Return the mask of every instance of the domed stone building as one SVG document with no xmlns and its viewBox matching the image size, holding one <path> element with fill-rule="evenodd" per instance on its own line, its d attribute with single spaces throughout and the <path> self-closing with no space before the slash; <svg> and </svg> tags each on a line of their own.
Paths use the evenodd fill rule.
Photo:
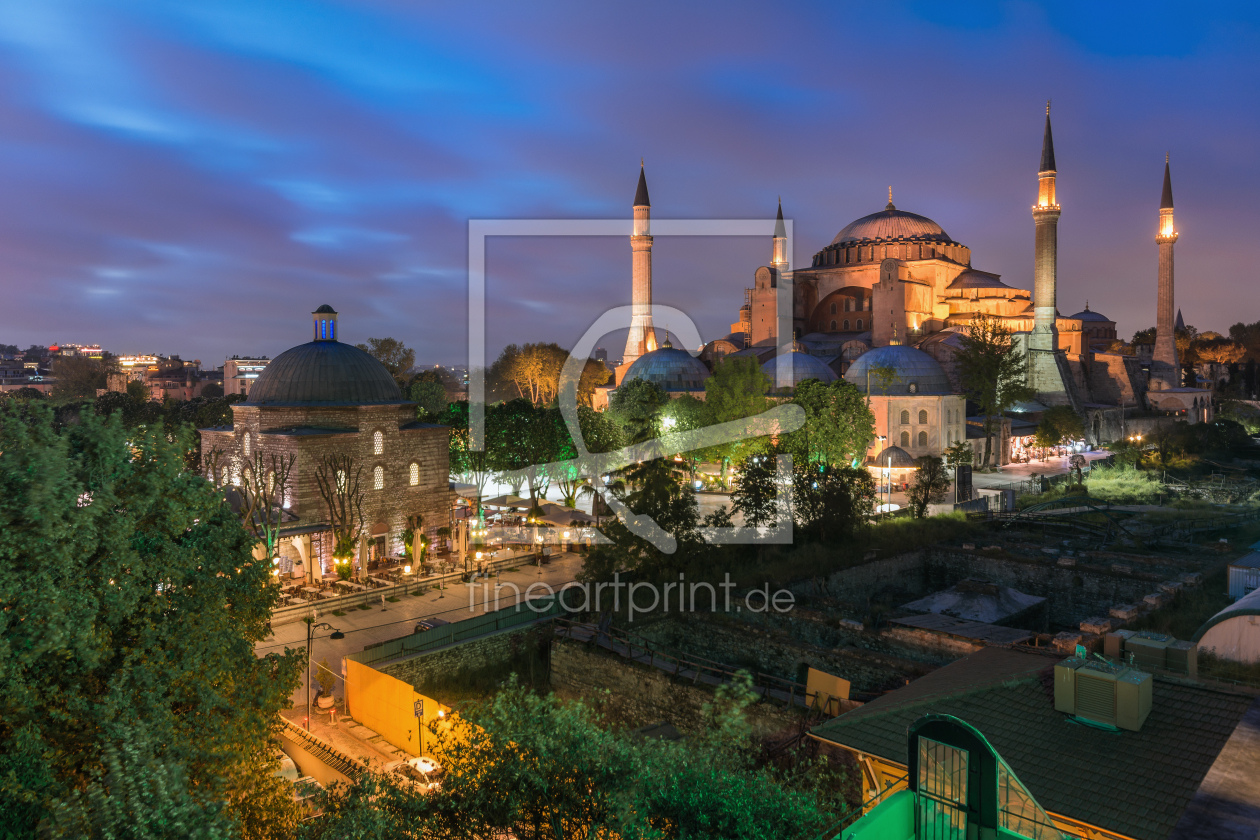
<svg viewBox="0 0 1260 840">
<path fill-rule="evenodd" d="M 325 304 L 313 313 L 313 341 L 286 350 L 272 361 L 252 386 L 247 402 L 232 405 L 233 425 L 201 430 L 202 464 L 218 464 L 213 480 L 220 484 L 240 484 L 242 470 L 258 453 L 297 456 L 282 497 L 286 515 L 281 532 L 282 572 L 308 578 L 332 574 L 333 539 L 327 506 L 315 476 L 326 455 L 348 455 L 361 478 L 363 534 L 358 551 L 360 563 L 404 553 L 403 533 L 409 516 L 422 515 L 426 533 L 447 525 L 454 496 L 449 484 L 449 434 L 446 427 L 416 422 L 414 404 L 405 399 L 390 373 L 371 354 L 338 340 L 337 312 Z"/>
<path fill-rule="evenodd" d="M 704 392 L 704 381 L 710 376 L 710 370 L 699 358 L 682 349 L 675 348 L 667 337 L 660 347 L 637 358 L 626 370 L 618 385 L 637 379 L 653 382 L 668 392 Z"/>
<path fill-rule="evenodd" d="M 869 396 L 876 427 L 876 439 L 871 441 L 868 458 L 886 447 L 899 447 L 913 458 L 939 454 L 955 443 L 966 440 L 965 397 L 955 393 L 942 366 L 929 355 L 912 347 L 899 344 L 892 344 L 874 349 L 858 358 L 847 370 L 844 378 Z M 880 375 L 886 372 L 891 376 L 887 379 Z"/>
</svg>

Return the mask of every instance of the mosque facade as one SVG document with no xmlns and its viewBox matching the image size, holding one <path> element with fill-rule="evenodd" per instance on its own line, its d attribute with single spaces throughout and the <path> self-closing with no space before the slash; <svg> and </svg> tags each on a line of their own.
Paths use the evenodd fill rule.
<svg viewBox="0 0 1260 840">
<path fill-rule="evenodd" d="M 1117 351 L 1116 322 L 1086 306 L 1071 316 L 1060 314 L 1057 297 L 1057 224 L 1063 209 L 1057 201 L 1057 171 L 1049 110 L 1047 106 L 1033 217 L 1034 243 L 1031 290 L 974 265 L 971 249 L 930 218 L 896 207 L 891 191 L 885 208 L 849 223 L 802 268 L 790 268 L 781 201 L 768 264 L 757 268 L 729 335 L 706 343 L 693 358 L 710 368 L 726 355 L 753 355 L 773 378 L 778 360 L 791 353 L 805 370 L 827 369 L 843 377 L 867 354 L 882 348 L 899 347 L 894 356 L 920 373 L 934 364 L 947 384 L 917 398 L 950 396 L 949 405 L 885 408 L 889 419 L 880 433 L 890 446 L 909 437 L 912 454 L 939 454 L 955 440 L 963 392 L 954 360 L 961 337 L 980 314 L 999 321 L 1012 335 L 1013 342 L 1028 359 L 1028 382 L 1037 395 L 1035 402 L 1019 407 L 1032 416 L 1050 405 L 1070 405 L 1084 418 L 1091 443 L 1104 443 L 1124 435 L 1126 416 L 1150 410 L 1180 413 L 1190 421 L 1211 419 L 1211 391 L 1181 387 L 1174 335 L 1173 245 L 1178 235 L 1174 226 L 1170 169 L 1166 161 L 1156 241 L 1159 254 L 1156 282 L 1157 336 L 1152 360 Z M 635 229 L 632 238 L 635 315 L 623 365 L 616 372 L 617 383 L 654 368 L 650 318 L 645 323 L 640 305 L 651 300 L 651 260 L 646 179 L 642 168 L 634 205 Z M 904 414 L 915 420 L 925 413 L 934 421 L 921 428 L 896 422 Z M 790 301 L 791 312 L 780 312 L 781 301 Z M 908 372 L 896 387 L 909 386 Z"/>
</svg>

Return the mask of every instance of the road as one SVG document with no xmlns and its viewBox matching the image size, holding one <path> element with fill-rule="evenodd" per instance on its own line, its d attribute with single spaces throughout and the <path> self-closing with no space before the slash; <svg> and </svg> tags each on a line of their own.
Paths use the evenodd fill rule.
<svg viewBox="0 0 1260 840">
<path fill-rule="evenodd" d="M 420 596 L 405 596 L 396 603 L 386 603 L 384 611 L 375 603 L 369 610 L 350 609 L 343 617 L 321 612 L 317 621 L 329 624 L 346 634 L 343 640 L 331 640 L 328 629 L 318 629 L 312 648 L 311 694 L 315 692 L 315 662 L 327 658 L 331 666 L 346 654 L 363 650 L 368 645 L 412 634 L 416 620 L 438 616 L 454 622 L 494 609 L 493 576 L 487 586 L 480 581 L 473 592 L 467 584 L 450 585 L 442 591 L 434 590 Z M 515 585 L 523 593 L 530 585 L 542 582 L 556 589 L 575 579 L 583 560 L 578 554 L 563 553 L 539 570 L 537 566 L 523 566 L 517 572 L 502 571 L 496 582 L 503 585 Z M 255 646 L 258 655 L 306 647 L 306 622 L 295 622 L 275 628 L 271 634 Z M 292 695 L 295 708 L 306 705 L 306 683 L 304 678 Z M 507 589 L 499 606 L 512 605 L 512 591 Z M 333 693 L 340 699 L 343 693 L 339 686 Z"/>
</svg>

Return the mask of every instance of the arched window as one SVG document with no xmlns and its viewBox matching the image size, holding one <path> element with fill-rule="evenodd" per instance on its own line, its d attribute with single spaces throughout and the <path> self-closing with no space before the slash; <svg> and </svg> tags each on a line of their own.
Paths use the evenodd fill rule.
<svg viewBox="0 0 1260 840">
<path fill-rule="evenodd" d="M 830 322 L 830 327 L 831 331 L 835 331 L 837 328 L 837 321 L 833 318 Z M 833 309 L 834 311 L 834 304 Z"/>
<path fill-rule="evenodd" d="M 243 452 L 245 457 L 247 458 L 251 457 L 251 437 L 249 432 L 245 432 L 243 440 Z"/>
<path fill-rule="evenodd" d="M 848 319 L 845 319 L 843 323 L 843 329 L 847 332 L 850 328 L 850 323 Z"/>
<path fill-rule="evenodd" d="M 830 306 L 830 314 L 837 314 L 837 304 L 833 302 Z"/>
<path fill-rule="evenodd" d="M 416 486 L 419 482 L 419 468 L 417 463 L 414 462 L 410 464 L 409 471 L 409 482 L 411 486 Z"/>
<path fill-rule="evenodd" d="M 910 414 L 908 410 L 901 410 L 901 424 L 906 425 L 910 423 Z"/>
<path fill-rule="evenodd" d="M 921 409 L 918 414 L 918 424 L 928 424 L 928 411 Z"/>
<path fill-rule="evenodd" d="M 373 437 L 373 447 L 375 456 L 383 454 L 383 433 L 379 430 L 374 432 Z"/>
<path fill-rule="evenodd" d="M 241 473 L 239 464 L 233 464 L 231 471 L 231 484 L 234 486 L 241 486 Z"/>
<path fill-rule="evenodd" d="M 863 319 L 859 318 L 856 322 L 856 326 L 859 331 L 863 329 Z"/>
<path fill-rule="evenodd" d="M 274 470 L 267 473 L 267 492 L 269 496 L 275 493 L 276 477 Z"/>
<path fill-rule="evenodd" d="M 904 448 L 908 448 L 910 444 L 910 433 L 907 431 L 903 431 L 901 434 L 901 446 Z"/>
<path fill-rule="evenodd" d="M 922 447 L 926 447 L 928 444 L 928 436 L 926 431 L 920 431 L 918 435 L 918 446 Z"/>
<path fill-rule="evenodd" d="M 375 466 L 373 472 L 373 485 L 375 490 L 382 490 L 384 486 L 384 471 L 382 466 Z"/>
<path fill-rule="evenodd" d="M 335 475 L 336 481 L 337 491 L 344 493 L 347 487 L 347 473 L 343 470 L 338 470 Z"/>
<path fill-rule="evenodd" d="M 848 312 L 852 311 L 852 303 L 853 303 L 851 298 L 845 298 L 845 311 Z"/>
</svg>

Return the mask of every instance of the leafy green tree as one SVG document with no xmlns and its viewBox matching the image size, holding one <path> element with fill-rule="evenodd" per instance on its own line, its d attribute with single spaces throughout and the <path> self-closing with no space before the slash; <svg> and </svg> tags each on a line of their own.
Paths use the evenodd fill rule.
<svg viewBox="0 0 1260 840">
<path fill-rule="evenodd" d="M 460 476 L 476 486 L 477 516 L 481 513 L 480 501 L 493 470 L 492 460 L 484 446 L 481 450 L 472 450 L 469 423 L 469 404 L 466 400 L 448 404 L 442 413 L 434 421 L 449 428 L 449 468 L 452 475 Z M 493 407 L 487 406 L 486 421 L 488 438 L 493 428 L 494 414 Z"/>
<path fill-rule="evenodd" d="M 956 352 L 955 359 L 962 385 L 969 399 L 978 403 L 985 418 L 984 428 L 985 440 L 982 467 L 988 467 L 992 454 L 992 442 L 995 431 L 999 426 L 1003 413 L 1021 401 L 1031 399 L 1034 393 L 1027 383 L 1027 360 L 1024 354 L 1011 343 L 1011 332 L 1000 321 L 982 313 L 971 322 L 969 332 L 959 334 L 959 348 Z"/>
<path fill-rule="evenodd" d="M 417 417 L 421 419 L 430 419 L 441 415 L 445 409 L 447 404 L 445 388 L 441 382 L 425 381 L 413 381 L 408 390 L 408 398 L 416 404 Z"/>
<path fill-rule="evenodd" d="M 957 441 L 945 450 L 945 462 L 952 467 L 956 467 L 962 465 L 972 465 L 974 462 L 975 454 L 972 445 L 966 441 Z"/>
<path fill-rule="evenodd" d="M 792 492 L 794 516 L 797 524 L 820 541 L 826 543 L 851 536 L 868 521 L 873 513 L 876 499 L 874 480 L 869 470 L 862 468 L 794 463 Z"/>
<path fill-rule="evenodd" d="M 1070 405 L 1060 405 L 1047 408 L 1043 413 L 1036 432 L 1038 446 L 1050 447 L 1071 441 L 1080 440 L 1085 437 L 1085 426 L 1083 421 Z"/>
<path fill-rule="evenodd" d="M 762 372 L 756 358 L 751 356 L 726 356 L 718 361 L 710 378 L 705 381 L 706 403 L 710 406 L 714 423 L 723 423 L 755 416 L 769 409 L 772 404 L 767 395 L 771 383 L 768 376 Z M 698 455 L 721 465 L 721 480 L 725 486 L 728 465 L 739 463 L 755 453 L 768 448 L 768 438 L 752 435 L 742 439 L 710 447 Z"/>
<path fill-rule="evenodd" d="M 357 348 L 369 353 L 383 365 L 401 386 L 408 381 L 410 369 L 415 365 L 415 351 L 396 339 L 387 337 L 385 338 L 369 338 L 366 343 L 356 344 Z"/>
<path fill-rule="evenodd" d="M 670 401 L 669 395 L 659 386 L 647 380 L 633 379 L 621 384 L 613 393 L 610 401 L 609 412 L 621 426 L 627 439 L 636 438 L 647 439 L 643 434 L 645 425 L 656 423 L 665 407 Z"/>
<path fill-rule="evenodd" d="M 772 526 L 780 522 L 786 512 L 781 510 L 778 501 L 777 466 L 775 457 L 770 454 L 753 455 L 744 461 L 742 468 L 735 481 L 731 496 L 733 510 L 742 515 L 745 526 L 752 528 Z"/>
<path fill-rule="evenodd" d="M 125 391 L 126 395 L 138 402 L 147 402 L 150 398 L 150 389 L 142 382 L 138 380 L 129 380 L 126 385 Z M 222 390 L 220 387 L 218 396 L 222 396 Z M 209 395 L 203 393 L 203 396 L 211 396 Z"/>
<path fill-rule="evenodd" d="M 915 460 L 916 470 L 914 482 L 910 486 L 907 493 L 909 507 L 913 518 L 924 518 L 929 504 L 938 504 L 946 501 L 951 482 L 942 459 L 936 456 L 923 456 Z"/>
<path fill-rule="evenodd" d="M 804 408 L 806 421 L 801 429 L 783 436 L 783 447 L 794 455 L 794 461 L 799 460 L 814 464 L 824 464 L 835 467 L 855 467 L 864 460 L 870 441 L 874 437 L 875 419 L 862 392 L 853 385 L 843 380 L 827 383 L 811 379 L 797 385 L 792 401 Z"/>
<path fill-rule="evenodd" d="M 243 834 L 259 837 L 276 802 L 272 783 L 275 713 L 287 704 L 302 664 L 296 652 L 255 657 L 254 645 L 267 635 L 270 612 L 279 594 L 267 564 L 252 558 L 253 541 L 213 486 L 185 468 L 189 431 L 124 430 L 120 418 L 81 413 L 77 423 L 55 429 L 51 411 L 43 405 L 13 403 L 0 408 L 0 662 L 0 809 L 5 827 L 16 836 L 30 836 L 40 819 L 52 819 L 58 803 L 101 782 L 110 744 L 125 754 L 128 726 L 143 721 L 146 750 L 138 760 L 182 768 L 189 795 L 201 804 L 224 803 Z"/>
</svg>

